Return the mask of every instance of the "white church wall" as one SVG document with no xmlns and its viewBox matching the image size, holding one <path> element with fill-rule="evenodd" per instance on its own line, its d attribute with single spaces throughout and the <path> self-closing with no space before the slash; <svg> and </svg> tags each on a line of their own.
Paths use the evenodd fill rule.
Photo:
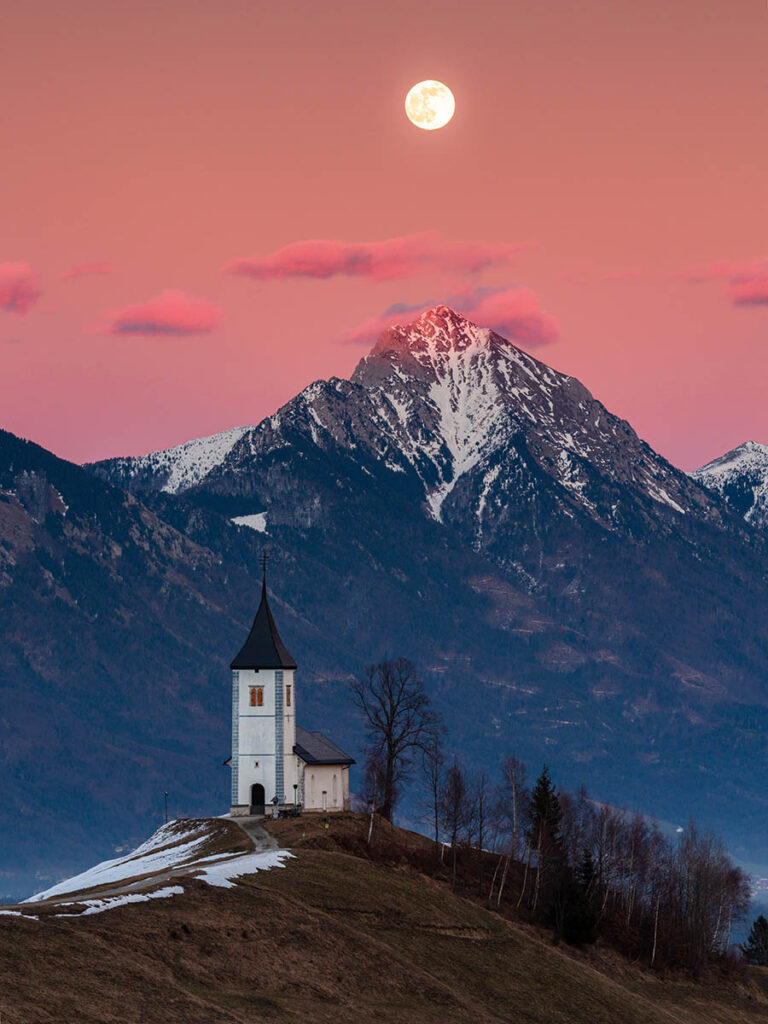
<svg viewBox="0 0 768 1024">
<path fill-rule="evenodd" d="M 349 773 L 347 765 L 316 765 L 304 764 L 303 769 L 304 787 L 304 809 L 308 811 L 318 811 L 337 812 L 349 808 Z"/>
<path fill-rule="evenodd" d="M 293 752 L 296 740 L 295 736 L 296 722 L 296 698 L 295 673 L 290 670 L 284 670 L 284 689 L 285 693 L 283 715 L 284 729 L 283 742 L 285 770 L 285 804 L 292 804 L 297 801 L 300 783 L 298 767 L 298 758 Z M 290 704 L 287 696 L 290 691 Z"/>
<path fill-rule="evenodd" d="M 294 799 L 294 783 L 298 783 L 296 760 L 293 750 L 295 742 L 295 693 L 294 674 L 292 670 L 238 670 L 236 723 L 233 727 L 233 762 L 237 760 L 237 780 L 233 780 L 232 807 L 250 807 L 252 785 L 257 784 L 263 785 L 265 802 L 267 806 L 278 793 L 277 750 L 282 731 L 283 801 L 291 804 Z"/>
<path fill-rule="evenodd" d="M 264 787 L 265 801 L 270 801 L 275 791 L 274 670 L 240 670 L 238 712 L 239 723 L 238 750 L 238 805 L 250 805 L 252 784 L 259 783 Z M 251 690 L 257 695 L 261 691 L 261 706 L 251 704 Z"/>
</svg>

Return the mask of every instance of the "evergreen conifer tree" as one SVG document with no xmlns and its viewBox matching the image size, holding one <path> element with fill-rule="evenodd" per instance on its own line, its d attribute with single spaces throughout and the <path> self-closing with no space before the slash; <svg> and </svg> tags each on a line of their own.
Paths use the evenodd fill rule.
<svg viewBox="0 0 768 1024">
<path fill-rule="evenodd" d="M 544 765 L 541 773 L 536 782 L 531 797 L 531 818 L 534 832 L 542 831 L 553 846 L 560 847 L 562 840 L 561 831 L 562 811 L 555 787 L 552 782 L 548 767 Z"/>
<path fill-rule="evenodd" d="M 753 923 L 746 942 L 740 946 L 745 957 L 750 964 L 761 966 L 768 966 L 768 921 L 762 914 L 757 917 Z"/>
<path fill-rule="evenodd" d="M 595 877 L 595 868 L 591 850 L 585 847 L 583 858 L 576 871 L 576 878 L 586 893 Z"/>
</svg>

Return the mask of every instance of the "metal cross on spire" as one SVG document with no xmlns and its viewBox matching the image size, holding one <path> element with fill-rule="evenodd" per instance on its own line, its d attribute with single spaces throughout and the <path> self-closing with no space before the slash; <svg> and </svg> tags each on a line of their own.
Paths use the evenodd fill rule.
<svg viewBox="0 0 768 1024">
<path fill-rule="evenodd" d="M 266 581 L 266 572 L 267 566 L 269 559 L 268 549 L 265 548 L 261 555 L 261 559 L 263 579 L 264 585 Z"/>
</svg>

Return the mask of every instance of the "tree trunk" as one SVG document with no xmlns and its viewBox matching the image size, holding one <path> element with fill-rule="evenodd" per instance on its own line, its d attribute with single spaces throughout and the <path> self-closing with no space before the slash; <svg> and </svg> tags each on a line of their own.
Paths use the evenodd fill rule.
<svg viewBox="0 0 768 1024">
<path fill-rule="evenodd" d="M 659 914 L 659 907 L 660 897 L 657 896 L 654 922 L 653 945 L 651 960 L 651 966 L 653 966 L 655 959 L 657 947 L 658 920 Z"/>
<path fill-rule="evenodd" d="M 511 855 L 507 854 L 504 871 L 502 877 L 500 884 L 499 891 L 497 899 L 497 908 L 500 906 L 503 890 L 505 884 L 509 866 Z"/>
<path fill-rule="evenodd" d="M 527 851 L 526 860 L 523 883 L 517 905 L 518 910 L 520 907 L 525 893 L 529 869 L 530 864 L 531 850 L 530 844 L 527 844 Z"/>
<path fill-rule="evenodd" d="M 537 908 L 539 893 L 540 891 L 542 868 L 541 859 L 542 837 L 542 829 L 540 826 L 538 832 L 539 830 L 537 845 L 537 861 L 536 878 L 534 888 L 534 895 L 532 909 L 535 914 Z"/>
<path fill-rule="evenodd" d="M 497 863 L 493 876 L 489 893 L 488 902 L 489 907 L 492 902 L 494 889 L 499 869 L 504 858 L 504 854 L 501 854 Z"/>
</svg>

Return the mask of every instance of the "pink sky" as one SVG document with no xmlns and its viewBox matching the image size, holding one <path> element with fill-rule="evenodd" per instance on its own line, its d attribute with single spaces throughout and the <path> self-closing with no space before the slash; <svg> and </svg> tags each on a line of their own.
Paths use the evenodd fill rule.
<svg viewBox="0 0 768 1024">
<path fill-rule="evenodd" d="M 459 298 L 478 322 L 505 324 L 532 354 L 579 379 L 671 461 L 690 469 L 748 438 L 768 443 L 768 8 L 755 0 L 627 0 L 514 4 L 506 0 L 406 3 L 228 0 L 162 3 L 30 0 L 6 9 L 0 39 L 0 139 L 0 425 L 76 460 L 147 451 L 261 419 L 315 378 L 349 374 L 386 310 Z M 424 77 L 444 80 L 456 94 L 457 116 L 444 130 L 423 133 L 409 124 L 401 108 L 407 88 Z"/>
</svg>

